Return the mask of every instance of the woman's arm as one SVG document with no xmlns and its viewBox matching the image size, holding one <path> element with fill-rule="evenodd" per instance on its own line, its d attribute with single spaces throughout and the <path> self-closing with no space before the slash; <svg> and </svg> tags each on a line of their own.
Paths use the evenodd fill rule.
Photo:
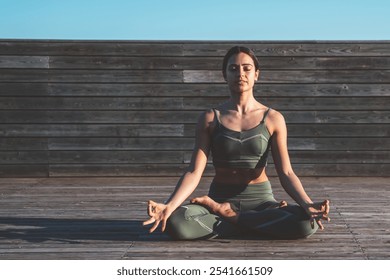
<svg viewBox="0 0 390 280">
<path fill-rule="evenodd" d="M 287 128 L 283 115 L 276 111 L 272 111 L 268 120 L 269 128 L 272 135 L 271 142 L 271 149 L 276 170 L 281 184 L 287 193 L 310 215 L 313 220 L 315 219 L 321 228 L 324 228 L 318 219 L 330 220 L 327 216 L 329 212 L 329 201 L 325 200 L 324 202 L 314 204 L 304 189 L 301 182 L 294 172 L 289 157 L 287 145 Z"/>
<path fill-rule="evenodd" d="M 174 191 L 166 203 L 170 208 L 175 209 L 181 205 L 193 192 L 196 188 L 199 183 L 207 164 L 207 161 L 210 149 L 210 123 L 213 123 L 214 113 L 211 111 L 207 111 L 201 115 L 199 119 L 196 127 L 196 131 L 195 144 L 190 164 L 187 170 L 181 178 L 178 183 Z"/>
<path fill-rule="evenodd" d="M 157 203 L 153 201 L 149 201 L 148 206 L 148 213 L 151 218 L 143 223 L 146 225 L 153 223 L 154 224 L 150 230 L 151 233 L 157 228 L 160 222 L 162 223 L 162 231 L 165 231 L 166 222 L 173 211 L 177 208 L 191 195 L 198 185 L 202 175 L 206 167 L 210 148 L 210 126 L 213 122 L 214 118 L 214 112 L 211 110 L 205 112 L 199 117 L 196 129 L 195 145 L 189 167 L 183 175 L 176 186 L 176 187 L 169 199 L 163 204 Z"/>
</svg>

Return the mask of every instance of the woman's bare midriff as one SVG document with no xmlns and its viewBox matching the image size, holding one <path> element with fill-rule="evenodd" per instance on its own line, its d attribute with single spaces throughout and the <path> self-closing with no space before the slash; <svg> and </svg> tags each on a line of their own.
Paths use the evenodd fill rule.
<svg viewBox="0 0 390 280">
<path fill-rule="evenodd" d="M 214 182 L 224 184 L 254 184 L 264 182 L 269 180 L 265 172 L 265 168 L 251 169 L 242 169 L 236 168 L 238 169 L 226 168 L 215 168 L 216 174 L 214 178 Z"/>
</svg>

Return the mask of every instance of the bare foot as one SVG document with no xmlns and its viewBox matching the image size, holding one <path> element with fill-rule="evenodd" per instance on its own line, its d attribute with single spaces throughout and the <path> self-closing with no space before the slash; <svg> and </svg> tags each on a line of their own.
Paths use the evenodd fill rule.
<svg viewBox="0 0 390 280">
<path fill-rule="evenodd" d="M 288 203 L 286 201 L 282 200 L 281 202 L 280 200 L 279 207 L 280 208 L 288 206 Z"/>
<path fill-rule="evenodd" d="M 206 207 L 212 211 L 215 214 L 229 221 L 229 222 L 236 223 L 238 219 L 238 213 L 234 211 L 231 207 L 230 203 L 226 202 L 222 203 L 218 203 L 216 202 L 208 196 L 201 196 L 203 197 L 198 197 L 191 200 L 191 203 L 202 205 Z"/>
<path fill-rule="evenodd" d="M 269 203 L 272 204 L 265 209 L 276 209 L 285 207 L 289 204 L 285 201 L 283 200 L 278 203 L 280 204 L 273 203 Z"/>
</svg>

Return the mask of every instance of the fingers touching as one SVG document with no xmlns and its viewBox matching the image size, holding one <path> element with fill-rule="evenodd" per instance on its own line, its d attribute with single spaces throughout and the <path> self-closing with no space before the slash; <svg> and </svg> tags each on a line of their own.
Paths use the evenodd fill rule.
<svg viewBox="0 0 390 280">
<path fill-rule="evenodd" d="M 143 222 L 144 226 L 148 225 L 153 224 L 149 231 L 151 233 L 155 231 L 158 227 L 161 221 L 162 228 L 161 226 L 161 229 L 164 233 L 166 226 L 166 217 L 164 216 L 163 209 L 160 204 L 157 203 L 149 199 L 147 209 L 148 214 L 151 218 Z"/>
<path fill-rule="evenodd" d="M 329 215 L 330 207 L 330 202 L 329 200 L 325 200 L 319 205 L 318 209 L 314 214 L 313 212 L 310 219 L 311 227 L 314 228 L 314 223 L 318 223 L 317 224 L 322 231 L 324 228 L 324 227 L 321 220 L 330 221 Z"/>
</svg>

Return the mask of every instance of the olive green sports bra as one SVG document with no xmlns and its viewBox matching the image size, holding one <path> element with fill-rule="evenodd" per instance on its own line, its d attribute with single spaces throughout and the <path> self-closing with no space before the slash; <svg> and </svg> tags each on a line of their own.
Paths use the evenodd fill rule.
<svg viewBox="0 0 390 280">
<path fill-rule="evenodd" d="M 267 165 L 267 158 L 270 147 L 270 139 L 271 135 L 266 127 L 265 122 L 267 116 L 270 110 L 270 107 L 265 113 L 261 122 L 253 128 L 241 132 L 232 130 L 222 125 L 216 109 L 213 109 L 217 120 L 217 124 L 212 134 L 211 149 L 214 167 L 239 168 L 245 168 L 252 169 L 264 167 Z"/>
</svg>

